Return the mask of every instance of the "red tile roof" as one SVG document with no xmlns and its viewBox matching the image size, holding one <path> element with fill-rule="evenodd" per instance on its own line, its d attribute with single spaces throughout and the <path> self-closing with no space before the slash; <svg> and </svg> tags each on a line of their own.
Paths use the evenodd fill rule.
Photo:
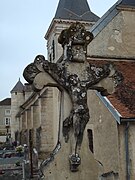
<svg viewBox="0 0 135 180">
<path fill-rule="evenodd" d="M 121 61 L 111 61 L 115 66 L 118 71 L 121 72 L 124 78 L 124 79 L 120 85 L 116 88 L 116 92 L 112 94 L 107 96 L 107 97 L 111 103 L 115 108 L 121 115 L 124 118 L 135 118 L 135 61 L 123 61 L 119 60 Z M 96 65 L 101 65 L 109 62 L 110 61 L 102 60 L 90 60 L 89 62 Z"/>
<path fill-rule="evenodd" d="M 116 88 L 116 92 L 113 94 L 108 96 L 108 98 L 113 105 L 122 116 L 122 117 L 126 118 L 130 118 L 135 117 L 135 62 L 117 62 L 113 64 L 115 64 L 118 70 L 119 71 L 121 72 L 124 78 L 123 82 Z"/>
</svg>

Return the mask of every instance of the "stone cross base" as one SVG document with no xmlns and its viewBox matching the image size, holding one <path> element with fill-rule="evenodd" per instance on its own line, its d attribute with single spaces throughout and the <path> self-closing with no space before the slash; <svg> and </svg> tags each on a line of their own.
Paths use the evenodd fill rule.
<svg viewBox="0 0 135 180">
<path fill-rule="evenodd" d="M 87 134 L 85 131 L 84 139 L 82 143 L 81 149 L 79 154 L 81 158 L 81 162 L 79 166 L 78 167 L 78 171 L 73 172 L 72 170 L 71 172 L 70 154 L 72 150 L 70 149 L 72 148 L 70 140 L 69 141 L 68 143 L 64 143 L 64 138 L 61 143 L 61 148 L 54 157 L 54 159 L 44 167 L 43 172 L 45 176 L 43 179 L 48 180 L 98 180 L 98 178 L 103 172 L 102 173 L 103 168 L 94 158 L 94 156 L 89 149 L 88 141 L 87 135 Z"/>
</svg>

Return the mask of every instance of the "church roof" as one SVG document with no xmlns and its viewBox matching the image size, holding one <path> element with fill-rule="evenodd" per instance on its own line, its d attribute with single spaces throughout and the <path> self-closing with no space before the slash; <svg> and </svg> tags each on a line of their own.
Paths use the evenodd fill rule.
<svg viewBox="0 0 135 180">
<path fill-rule="evenodd" d="M 84 21 L 96 22 L 99 18 L 98 16 L 91 12 L 90 8 L 88 4 L 87 0 L 60 0 L 58 5 L 54 19 L 63 19 Z"/>
<path fill-rule="evenodd" d="M 19 80 L 11 91 L 11 93 L 16 92 L 23 92 L 24 90 L 24 86 L 20 80 L 19 78 Z"/>
<path fill-rule="evenodd" d="M 121 116 L 125 118 L 129 118 L 133 117 L 135 118 L 135 84 L 135 71 L 134 73 L 135 66 L 135 62 L 115 62 L 117 68 L 122 74 L 124 78 L 124 81 L 119 85 L 114 94 L 108 96 L 108 98 L 113 105 L 121 115 Z"/>
<path fill-rule="evenodd" d="M 131 7 L 135 8 L 135 0 L 122 0 L 119 5 L 124 6 Z"/>
<path fill-rule="evenodd" d="M 125 61 L 121 62 L 120 60 L 118 61 L 114 61 L 113 64 L 118 71 L 118 72 L 122 73 L 123 79 L 122 83 L 117 87 L 115 93 L 112 94 L 107 96 L 107 98 L 112 106 L 107 105 L 107 108 L 110 110 L 112 107 L 113 106 L 116 110 L 120 116 L 118 117 L 127 118 L 135 118 L 135 81 L 135 70 L 134 72 L 135 66 L 135 62 L 131 61 Z M 104 64 L 110 62 L 107 60 L 97 60 L 91 61 L 90 59 L 90 63 L 95 64 L 96 66 Z M 113 112 L 114 114 L 114 111 Z"/>
<path fill-rule="evenodd" d="M 11 98 L 7 98 L 1 101 L 0 102 L 0 106 L 10 106 L 11 104 Z"/>
</svg>

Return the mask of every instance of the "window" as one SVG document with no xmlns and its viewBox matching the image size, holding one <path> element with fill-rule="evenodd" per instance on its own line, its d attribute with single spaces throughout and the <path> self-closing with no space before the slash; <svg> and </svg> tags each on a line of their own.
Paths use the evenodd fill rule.
<svg viewBox="0 0 135 180">
<path fill-rule="evenodd" d="M 50 62 L 52 62 L 52 58 L 50 53 L 49 58 Z"/>
<path fill-rule="evenodd" d="M 53 39 L 52 46 L 52 51 L 53 61 L 55 58 L 55 44 Z"/>
<path fill-rule="evenodd" d="M 5 126 L 9 126 L 10 124 L 11 118 L 9 117 L 5 117 Z"/>
<path fill-rule="evenodd" d="M 93 133 L 91 129 L 88 129 L 87 131 L 89 143 L 89 148 L 92 153 L 94 152 L 93 147 Z"/>
<path fill-rule="evenodd" d="M 11 110 L 10 109 L 6 109 L 5 111 L 5 115 L 11 115 Z"/>
</svg>

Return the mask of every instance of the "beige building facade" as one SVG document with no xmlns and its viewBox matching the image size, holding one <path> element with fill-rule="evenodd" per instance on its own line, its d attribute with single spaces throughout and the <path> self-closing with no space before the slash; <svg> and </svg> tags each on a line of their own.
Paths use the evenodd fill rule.
<svg viewBox="0 0 135 180">
<path fill-rule="evenodd" d="M 0 142 L 6 142 L 6 137 L 12 136 L 11 135 L 11 131 L 10 127 L 11 123 L 11 98 L 7 98 L 1 101 L 0 102 Z"/>
</svg>

